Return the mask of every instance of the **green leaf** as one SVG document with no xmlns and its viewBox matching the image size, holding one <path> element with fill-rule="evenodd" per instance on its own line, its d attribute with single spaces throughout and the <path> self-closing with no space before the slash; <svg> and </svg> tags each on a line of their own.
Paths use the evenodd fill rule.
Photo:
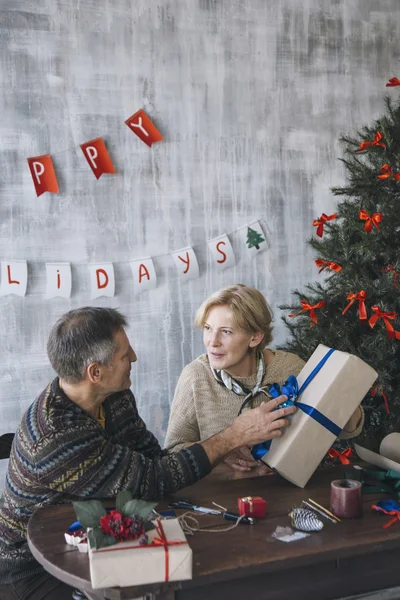
<svg viewBox="0 0 400 600">
<path fill-rule="evenodd" d="M 129 490 L 125 490 L 118 493 L 116 499 L 116 510 L 122 513 L 124 505 L 128 503 L 132 498 L 132 494 Z"/>
<path fill-rule="evenodd" d="M 132 517 L 135 515 L 140 516 L 144 521 L 147 520 L 152 511 L 158 503 L 147 502 L 139 499 L 134 499 L 126 503 L 123 508 L 122 513 L 124 517 Z"/>
<path fill-rule="evenodd" d="M 144 526 L 145 532 L 151 531 L 151 530 L 155 529 L 155 526 L 153 522 L 151 521 L 144 521 Z"/>
<path fill-rule="evenodd" d="M 83 501 L 73 502 L 73 504 L 78 520 L 84 528 L 91 527 L 95 527 L 99 526 L 101 516 L 107 515 L 106 510 L 100 501 L 96 500 L 89 501 Z"/>
<path fill-rule="evenodd" d="M 88 534 L 88 538 L 91 548 L 98 549 L 109 546 L 114 545 L 118 542 L 117 538 L 109 534 L 105 534 L 100 527 L 96 527 L 89 530 Z"/>
</svg>

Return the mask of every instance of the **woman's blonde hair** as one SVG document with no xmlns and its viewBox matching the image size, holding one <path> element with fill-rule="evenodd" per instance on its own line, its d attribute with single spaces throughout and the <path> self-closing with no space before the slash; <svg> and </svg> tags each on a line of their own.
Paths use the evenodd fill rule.
<svg viewBox="0 0 400 600">
<path fill-rule="evenodd" d="M 242 284 L 238 284 L 233 286 L 221 289 L 210 296 L 203 302 L 196 313 L 194 323 L 196 327 L 203 328 L 205 324 L 210 310 L 215 306 L 227 306 L 232 310 L 234 325 L 251 333 L 263 332 L 264 336 L 262 340 L 254 350 L 261 350 L 271 343 L 272 339 L 272 324 L 273 314 L 264 297 L 261 292 L 254 288 L 248 287 Z"/>
</svg>

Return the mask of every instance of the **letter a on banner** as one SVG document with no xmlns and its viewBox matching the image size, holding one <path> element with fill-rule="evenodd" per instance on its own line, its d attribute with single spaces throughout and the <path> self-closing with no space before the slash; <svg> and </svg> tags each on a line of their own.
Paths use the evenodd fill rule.
<svg viewBox="0 0 400 600">
<path fill-rule="evenodd" d="M 49 154 L 36 157 L 27 158 L 29 168 L 32 176 L 37 196 L 38 197 L 45 192 L 57 193 L 59 192 L 59 188 L 51 156 Z"/>
<path fill-rule="evenodd" d="M 103 296 L 109 297 L 113 297 L 115 293 L 115 281 L 113 265 L 112 263 L 105 263 L 101 264 L 89 265 L 91 286 L 91 297 L 92 299 Z"/>
<path fill-rule="evenodd" d="M 143 109 L 141 109 L 138 111 L 128 119 L 125 122 L 128 127 L 144 142 L 150 147 L 151 147 L 153 143 L 163 140 L 163 137 L 156 127 L 152 122 L 146 114 Z"/>
<path fill-rule="evenodd" d="M 207 242 L 208 245 L 212 253 L 214 261 L 213 261 L 220 269 L 224 269 L 226 267 L 235 265 L 235 256 L 230 242 L 226 234 L 222 234 L 222 235 Z"/>
<path fill-rule="evenodd" d="M 181 278 L 186 280 L 195 279 L 199 277 L 199 268 L 196 256 L 194 252 L 192 247 L 187 247 L 172 253 L 172 257 L 178 272 Z"/>
<path fill-rule="evenodd" d="M 85 157 L 95 176 L 98 180 L 103 173 L 116 173 L 112 162 L 107 150 L 103 139 L 100 137 L 80 145 Z"/>
<path fill-rule="evenodd" d="M 71 274 L 71 268 L 70 263 L 46 263 L 46 274 L 47 278 L 46 295 L 47 298 L 59 297 L 68 298 L 71 296 L 72 281 Z"/>
<path fill-rule="evenodd" d="M 145 290 L 152 289 L 156 288 L 157 283 L 157 279 L 152 259 L 150 257 L 136 260 L 130 262 L 131 270 L 132 270 L 134 287 L 135 292 L 139 293 Z"/>
<path fill-rule="evenodd" d="M 4 296 L 10 294 L 21 296 L 25 296 L 27 287 L 27 262 L 24 260 L 14 260 L 12 261 L 1 261 L 1 273 L 0 296 Z"/>
</svg>

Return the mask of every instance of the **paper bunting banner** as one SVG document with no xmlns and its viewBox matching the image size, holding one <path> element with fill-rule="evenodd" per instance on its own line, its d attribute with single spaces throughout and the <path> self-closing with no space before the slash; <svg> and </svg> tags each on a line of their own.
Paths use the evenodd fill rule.
<svg viewBox="0 0 400 600">
<path fill-rule="evenodd" d="M 41 156 L 33 157 L 27 159 L 29 167 L 34 184 L 37 196 L 38 197 L 45 192 L 58 193 L 59 189 L 57 180 L 51 156 L 49 154 Z"/>
<path fill-rule="evenodd" d="M 111 263 L 102 263 L 104 264 L 89 265 L 91 285 L 91 298 L 94 299 L 102 296 L 113 297 L 115 293 L 115 280 L 113 264 Z"/>
<path fill-rule="evenodd" d="M 259 252 L 265 250 L 267 246 L 263 231 L 259 222 L 255 221 L 246 226 L 242 228 L 241 232 L 244 243 L 247 245 L 248 250 L 251 255 L 255 255 Z"/>
<path fill-rule="evenodd" d="M 189 280 L 199 278 L 199 268 L 196 256 L 191 246 L 172 253 L 172 257 L 173 259 L 179 275 L 183 279 Z"/>
<path fill-rule="evenodd" d="M 230 242 L 226 234 L 224 234 L 207 242 L 208 245 L 212 253 L 215 264 L 220 268 L 223 269 L 229 266 L 234 266 L 236 261 L 235 260 L 235 256 Z"/>
<path fill-rule="evenodd" d="M 25 296 L 27 287 L 27 281 L 28 273 L 26 260 L 11 260 L 9 261 L 1 261 L 1 273 L 0 296 L 5 296 L 9 294 L 12 294 L 20 296 Z"/>
<path fill-rule="evenodd" d="M 69 298 L 71 295 L 72 283 L 70 263 L 46 263 L 46 274 L 47 278 L 46 297 L 49 298 L 58 297 Z"/>
<path fill-rule="evenodd" d="M 157 279 L 152 259 L 150 257 L 146 257 L 148 258 L 138 259 L 130 262 L 133 278 L 134 288 L 136 292 L 141 292 L 145 290 L 152 289 L 156 288 L 157 284 Z"/>
<path fill-rule="evenodd" d="M 98 180 L 103 173 L 116 173 L 112 162 L 107 150 L 103 139 L 100 137 L 80 145 L 85 157 L 95 176 Z"/>
<path fill-rule="evenodd" d="M 156 127 L 152 122 L 146 114 L 143 109 L 141 109 L 138 111 L 128 119 L 125 122 L 128 127 L 144 142 L 150 147 L 151 147 L 153 143 L 163 140 L 163 137 Z"/>
</svg>

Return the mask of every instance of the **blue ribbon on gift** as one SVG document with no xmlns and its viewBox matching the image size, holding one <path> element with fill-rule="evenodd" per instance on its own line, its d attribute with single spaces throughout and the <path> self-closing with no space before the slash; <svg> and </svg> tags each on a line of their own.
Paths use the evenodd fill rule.
<svg viewBox="0 0 400 600">
<path fill-rule="evenodd" d="M 322 368 L 334 351 L 334 349 L 330 349 L 313 370 L 299 389 L 296 376 L 290 376 L 283 385 L 281 390 L 279 384 L 275 383 L 270 387 L 269 392 L 272 397 L 276 398 L 281 395 L 286 395 L 289 399 L 276 408 L 286 407 L 295 405 L 309 416 L 315 420 L 337 437 L 341 433 L 341 428 L 315 408 L 303 403 L 296 401 Z M 251 451 L 252 456 L 258 461 L 269 451 L 272 440 L 255 445 Z"/>
</svg>

